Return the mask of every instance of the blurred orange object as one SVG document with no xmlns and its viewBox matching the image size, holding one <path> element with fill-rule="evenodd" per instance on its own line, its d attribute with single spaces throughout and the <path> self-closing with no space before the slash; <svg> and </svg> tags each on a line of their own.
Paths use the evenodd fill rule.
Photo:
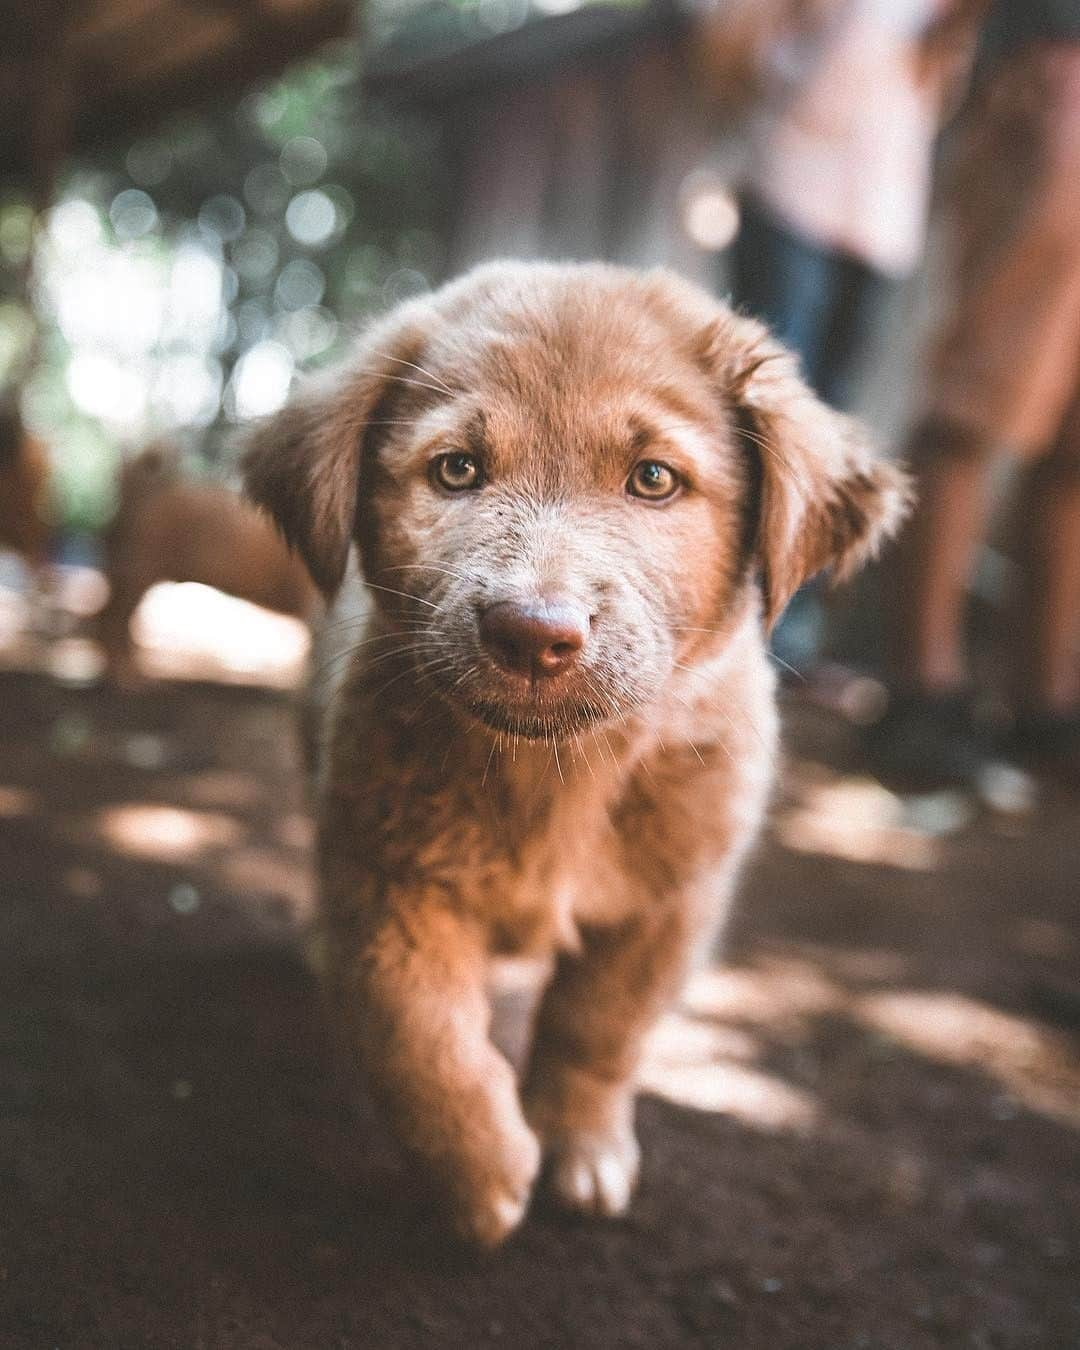
<svg viewBox="0 0 1080 1350">
<path fill-rule="evenodd" d="M 270 610 L 311 621 L 321 609 L 321 600 L 302 563 L 288 548 L 273 524 L 235 491 L 222 484 L 183 478 L 176 455 L 169 446 L 153 446 L 126 464 L 121 474 L 118 511 L 105 537 L 105 568 L 111 594 L 100 616 L 100 633 L 113 677 L 126 682 L 135 677 L 129 622 L 146 591 L 159 582 L 197 582 Z"/>
<path fill-rule="evenodd" d="M 44 446 L 27 433 L 17 412 L 11 408 L 0 408 L 0 547 L 9 547 L 21 553 L 30 564 L 39 565 L 44 562 L 50 529 L 46 514 L 46 501 L 50 472 L 49 460 Z"/>
</svg>

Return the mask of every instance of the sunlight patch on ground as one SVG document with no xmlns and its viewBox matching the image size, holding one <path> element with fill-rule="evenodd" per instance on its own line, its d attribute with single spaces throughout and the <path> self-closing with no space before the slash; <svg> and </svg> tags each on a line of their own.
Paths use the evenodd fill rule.
<svg viewBox="0 0 1080 1350">
<path fill-rule="evenodd" d="M 147 591 L 131 622 L 138 674 L 155 679 L 183 679 L 292 689 L 305 678 L 310 641 L 309 629 L 301 620 L 273 612 L 200 584 L 162 582 Z M 108 598 L 108 582 L 99 570 L 78 566 L 51 566 L 39 576 L 37 587 L 28 571 L 0 554 L 0 667 L 41 671 L 61 682 L 77 686 L 95 683 L 106 671 L 102 646 L 86 634 L 89 623 Z"/>
<path fill-rule="evenodd" d="M 978 1070 L 997 1079 L 1018 1101 L 1033 1110 L 1080 1128 L 1080 1067 L 1063 1037 L 1033 1022 L 989 1007 L 957 993 L 904 990 L 873 995 L 856 1000 L 854 1010 L 859 1019 L 907 1048 L 934 1061 Z"/>
<path fill-rule="evenodd" d="M 673 1065 L 709 1062 L 721 1058 L 751 1063 L 760 1049 L 755 1037 L 737 1028 L 697 1020 L 677 1011 L 673 1011 L 664 1016 L 648 1034 L 645 1044 L 645 1053 L 648 1060 L 654 1064 Z"/>
<path fill-rule="evenodd" d="M 851 862 L 885 865 L 907 870 L 930 871 L 939 863 L 939 849 L 936 835 L 906 822 L 902 799 L 869 778 L 845 778 L 830 782 L 804 785 L 798 804 L 778 813 L 773 830 L 781 843 L 795 852 L 828 856 Z"/>
<path fill-rule="evenodd" d="M 1007 1013 L 956 992 L 907 989 L 862 993 L 833 978 L 813 962 L 787 957 L 765 959 L 748 968 L 711 967 L 694 975 L 681 1002 L 681 1012 L 666 1020 L 650 1042 L 647 1069 L 651 1089 L 690 1105 L 691 1092 L 702 1109 L 729 1111 L 748 1120 L 750 1110 L 761 1110 L 760 1124 L 768 1128 L 768 1111 L 775 1109 L 778 1129 L 809 1124 L 812 1098 L 787 1084 L 778 1084 L 787 1092 L 754 1094 L 754 1085 L 739 1068 L 772 1082 L 753 1067 L 756 1028 L 795 1047 L 813 1037 L 815 1019 L 825 1016 L 845 1018 L 923 1058 L 985 1075 L 1026 1109 L 1080 1128 L 1080 1062 L 1064 1036 L 1035 1020 Z M 898 972 L 873 951 L 866 962 L 856 962 L 848 975 L 858 983 L 861 976 L 895 978 Z M 725 1092 L 731 1092 L 731 1105 L 723 1105 Z"/>
<path fill-rule="evenodd" d="M 639 1078 L 641 1088 L 680 1105 L 732 1116 L 756 1128 L 768 1130 L 803 1130 L 813 1125 L 818 1112 L 812 1096 L 751 1065 L 760 1050 L 754 1037 L 736 1028 L 699 1020 L 674 1011 L 663 1018 L 647 1038 Z"/>
<path fill-rule="evenodd" d="M 743 1026 L 731 1025 L 726 1021 L 771 1023 L 777 1015 L 819 1005 L 824 992 L 807 979 L 794 979 L 791 1001 L 778 998 L 776 991 L 777 973 L 714 968 L 700 972 L 691 979 L 679 1009 L 666 1014 L 646 1038 L 639 1078 L 641 1088 L 679 1105 L 731 1116 L 754 1128 L 770 1131 L 801 1131 L 811 1128 L 818 1119 L 818 1106 L 811 1094 L 754 1065 L 762 1050 L 757 1038 Z"/>
<path fill-rule="evenodd" d="M 160 805 L 138 803 L 107 808 L 96 817 L 97 831 L 115 851 L 133 857 L 167 862 L 186 861 L 214 849 L 236 845 L 245 832 L 238 822 L 225 815 L 185 810 Z"/>
<path fill-rule="evenodd" d="M 766 959 L 752 968 L 713 967 L 696 973 L 688 983 L 681 1002 L 682 1007 L 694 1016 L 724 1021 L 796 1028 L 808 1017 L 832 1011 L 842 1006 L 845 1000 L 844 991 L 813 964 L 788 958 Z"/>
<path fill-rule="evenodd" d="M 315 904 L 312 872 L 306 862 L 299 862 L 280 851 L 263 848 L 246 848 L 230 851 L 221 857 L 216 870 L 222 884 L 248 901 L 255 897 L 275 900 L 281 907 L 278 920 L 305 924 L 314 916 Z"/>
<path fill-rule="evenodd" d="M 45 669 L 58 682 L 78 687 L 95 683 L 104 675 L 107 663 L 103 647 L 97 642 L 89 638 L 69 637 L 51 643 L 45 652 Z"/>
<path fill-rule="evenodd" d="M 647 1062 L 643 1065 L 639 1080 L 642 1089 L 682 1106 L 731 1116 L 754 1128 L 769 1131 L 800 1131 L 812 1128 L 817 1118 L 817 1107 L 812 1097 L 774 1076 L 726 1060 L 698 1064 L 658 1064 Z"/>
<path fill-rule="evenodd" d="M 140 669 L 153 678 L 194 679 L 233 683 L 257 683 L 279 688 L 294 688 L 303 678 L 311 637 L 303 621 L 269 611 L 198 583 L 160 583 L 149 590 L 133 616 L 131 627 Z"/>
</svg>

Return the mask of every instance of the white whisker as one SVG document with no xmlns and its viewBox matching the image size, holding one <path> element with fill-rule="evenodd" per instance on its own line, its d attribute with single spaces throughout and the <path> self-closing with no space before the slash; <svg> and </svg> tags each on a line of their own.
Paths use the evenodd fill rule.
<svg viewBox="0 0 1080 1350">
<path fill-rule="evenodd" d="M 393 361 L 412 369 L 423 375 L 428 379 L 438 385 L 442 391 L 451 396 L 455 394 L 439 377 L 418 364 L 390 354 L 375 351 L 371 354 L 381 359 Z"/>
</svg>

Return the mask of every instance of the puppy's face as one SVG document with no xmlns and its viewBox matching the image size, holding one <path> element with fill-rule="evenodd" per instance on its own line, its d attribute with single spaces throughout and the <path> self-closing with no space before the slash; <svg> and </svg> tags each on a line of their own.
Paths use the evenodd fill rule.
<svg viewBox="0 0 1080 1350">
<path fill-rule="evenodd" d="M 569 732 L 648 704 L 662 689 L 682 648 L 701 637 L 699 629 L 721 625 L 744 559 L 741 522 L 748 483 L 746 465 L 702 374 L 660 321 L 643 313 L 625 287 L 599 301 L 574 287 L 531 287 L 525 295 L 484 296 L 435 331 L 416 362 L 401 373 L 436 388 L 397 384 L 385 403 L 392 421 L 377 442 L 360 487 L 359 533 L 365 572 L 382 604 L 400 625 L 419 624 L 414 646 L 425 676 L 448 698 L 493 728 L 533 737 Z"/>
<path fill-rule="evenodd" d="M 369 337 L 349 378 L 333 392 L 300 405 L 258 436 L 248 458 L 249 492 L 272 511 L 326 590 L 338 584 L 351 537 L 359 543 L 366 581 L 414 660 L 416 672 L 454 706 L 493 729 L 530 737 L 560 736 L 649 707 L 695 650 L 721 640 L 754 574 L 766 572 L 768 615 L 774 617 L 804 574 L 868 547 L 900 503 L 902 480 L 856 451 L 851 428 L 811 398 L 781 350 L 768 343 L 762 330 L 667 274 L 640 275 L 609 268 L 498 265 L 401 309 Z M 826 440 L 808 456 L 800 437 Z"/>
</svg>

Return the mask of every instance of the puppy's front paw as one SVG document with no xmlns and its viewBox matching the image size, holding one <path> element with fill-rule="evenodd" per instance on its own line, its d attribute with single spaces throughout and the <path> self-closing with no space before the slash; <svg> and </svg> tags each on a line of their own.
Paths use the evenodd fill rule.
<svg viewBox="0 0 1080 1350">
<path fill-rule="evenodd" d="M 540 1145 L 533 1131 L 523 1128 L 510 1139 L 502 1141 L 492 1152 L 498 1155 L 486 1158 L 484 1171 L 470 1183 L 459 1177 L 455 1188 L 457 1200 L 455 1222 L 458 1231 L 468 1242 L 486 1249 L 496 1248 L 518 1227 L 526 1212 L 541 1159 Z"/>
<path fill-rule="evenodd" d="M 551 1147 L 547 1183 L 555 1198 L 566 1208 L 583 1213 L 612 1217 L 623 1214 L 627 1209 L 637 1184 L 640 1168 L 640 1149 L 631 1130 L 617 1135 L 569 1135 L 554 1143 Z"/>
</svg>

